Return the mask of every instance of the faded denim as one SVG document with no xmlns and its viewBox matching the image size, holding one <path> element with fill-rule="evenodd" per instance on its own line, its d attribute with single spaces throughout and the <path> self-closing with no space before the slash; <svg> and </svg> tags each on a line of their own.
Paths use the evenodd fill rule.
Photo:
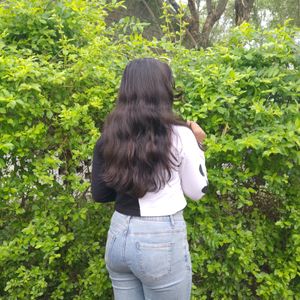
<svg viewBox="0 0 300 300">
<path fill-rule="evenodd" d="M 186 225 L 181 211 L 173 215 L 158 217 L 135 217 L 129 216 L 116 212 L 113 215 L 108 233 L 105 256 L 106 266 L 112 281 L 115 300 L 190 300 L 192 277 L 191 261 L 186 233 Z"/>
</svg>

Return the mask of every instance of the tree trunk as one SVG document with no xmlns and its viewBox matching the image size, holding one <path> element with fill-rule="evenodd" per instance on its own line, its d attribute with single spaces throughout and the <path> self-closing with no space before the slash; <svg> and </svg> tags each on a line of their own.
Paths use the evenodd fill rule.
<svg viewBox="0 0 300 300">
<path fill-rule="evenodd" d="M 199 46 L 205 48 L 209 46 L 209 37 L 214 25 L 220 18 L 224 12 L 225 11 L 228 0 L 219 0 L 216 6 L 214 8 L 211 0 L 206 0 L 207 12 L 207 17 L 203 26 L 201 33 L 201 38 L 199 42 Z"/>
<path fill-rule="evenodd" d="M 163 0 L 125 0 L 124 4 L 126 8 L 120 8 L 109 13 L 109 15 L 106 19 L 108 23 L 112 22 L 116 22 L 122 18 L 129 16 L 133 16 L 141 20 L 141 21 L 150 23 L 150 26 L 147 26 L 144 31 L 143 34 L 145 37 L 150 39 L 154 36 L 157 38 L 161 38 L 163 34 L 160 27 L 161 20 L 160 18 L 162 14 L 162 4 Z"/>
<path fill-rule="evenodd" d="M 197 45 L 201 44 L 200 43 L 201 37 L 199 29 L 200 21 L 199 17 L 199 13 L 196 8 L 196 5 L 195 0 L 188 0 L 188 5 L 191 15 L 191 17 L 189 21 L 189 25 L 188 29 L 193 38 Z"/>
<path fill-rule="evenodd" d="M 244 22 L 248 22 L 250 18 L 250 14 L 254 4 L 254 0 L 235 0 L 235 22 L 238 27 L 240 25 Z"/>
</svg>

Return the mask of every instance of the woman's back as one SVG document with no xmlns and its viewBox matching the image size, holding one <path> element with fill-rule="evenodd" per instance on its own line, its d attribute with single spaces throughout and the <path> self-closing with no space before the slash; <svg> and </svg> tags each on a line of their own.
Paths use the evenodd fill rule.
<svg viewBox="0 0 300 300">
<path fill-rule="evenodd" d="M 93 164 L 93 175 L 92 185 L 93 197 L 96 201 L 105 202 L 113 197 L 116 202 L 116 211 L 136 216 L 161 216 L 173 214 L 183 209 L 186 205 L 184 194 L 194 200 L 200 199 L 205 193 L 208 182 L 207 179 L 204 154 L 197 144 L 196 140 L 192 132 L 189 128 L 182 126 L 174 125 L 172 128 L 171 150 L 174 163 L 177 167 L 171 169 L 171 176 L 168 182 L 158 190 L 152 192 L 148 192 L 142 197 L 138 198 L 121 193 L 117 193 L 105 186 L 105 183 L 97 178 L 97 174 L 100 174 L 103 167 L 103 158 L 101 158 L 101 149 L 102 143 L 100 139 L 96 146 Z M 103 198 L 104 189 L 106 189 L 107 199 Z M 140 151 L 144 151 L 141 147 Z"/>
</svg>

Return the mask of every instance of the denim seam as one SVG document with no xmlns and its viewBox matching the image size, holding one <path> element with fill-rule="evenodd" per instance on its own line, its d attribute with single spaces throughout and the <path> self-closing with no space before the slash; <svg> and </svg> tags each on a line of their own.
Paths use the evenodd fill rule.
<svg viewBox="0 0 300 300">
<path fill-rule="evenodd" d="M 109 242 L 107 246 L 106 257 L 106 263 L 109 267 L 111 259 L 111 255 L 112 249 L 116 240 L 116 235 L 112 234 L 111 233 L 111 237 Z"/>
<path fill-rule="evenodd" d="M 146 232 L 148 231 L 142 232 L 133 232 L 128 234 L 131 235 L 144 235 L 150 233 L 154 235 L 161 235 L 175 233 L 181 233 L 185 231 L 185 229 L 179 230 L 180 229 L 175 229 L 173 230 L 164 231 L 150 232 Z"/>
</svg>

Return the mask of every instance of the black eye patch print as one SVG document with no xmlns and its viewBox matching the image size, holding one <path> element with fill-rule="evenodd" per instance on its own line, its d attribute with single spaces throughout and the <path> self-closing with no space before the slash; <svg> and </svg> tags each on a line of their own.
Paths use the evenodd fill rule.
<svg viewBox="0 0 300 300">
<path fill-rule="evenodd" d="M 200 163 L 199 170 L 202 176 L 206 176 L 205 175 L 202 168 L 201 164 Z"/>
</svg>

